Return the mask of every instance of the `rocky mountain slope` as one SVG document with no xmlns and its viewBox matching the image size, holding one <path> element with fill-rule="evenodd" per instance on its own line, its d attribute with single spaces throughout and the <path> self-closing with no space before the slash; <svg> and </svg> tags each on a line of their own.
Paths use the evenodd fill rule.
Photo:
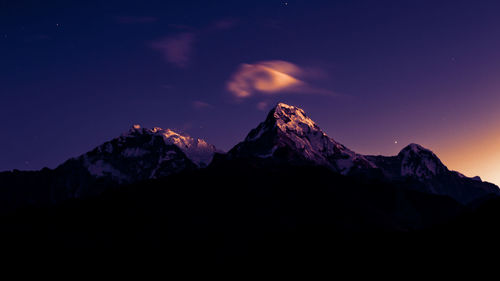
<svg viewBox="0 0 500 281">
<path fill-rule="evenodd" d="M 46 204 L 60 202 L 69 198 L 77 198 L 97 195 L 106 190 L 115 186 L 164 177 L 178 172 L 206 167 L 211 161 L 216 148 L 203 140 L 194 138 L 177 133 L 172 130 L 159 128 L 147 129 L 134 125 L 129 131 L 111 140 L 80 156 L 68 160 L 54 169 L 45 169 L 30 172 L 18 171 L 0 173 L 0 209 L 8 209 L 27 204 Z"/>
<path fill-rule="evenodd" d="M 259 159 L 268 162 L 302 165 L 324 166 L 343 175 L 373 178 L 382 178 L 387 181 L 398 182 L 405 187 L 434 194 L 449 196 L 462 203 L 466 204 L 488 194 L 500 194 L 498 187 L 492 184 L 481 181 L 478 177 L 469 178 L 457 172 L 449 170 L 433 152 L 417 144 L 411 144 L 401 150 L 397 156 L 371 156 L 358 154 L 326 135 L 313 120 L 308 117 L 302 109 L 282 103 L 271 110 L 266 119 L 250 132 L 245 139 L 228 152 L 227 159 Z"/>
<path fill-rule="evenodd" d="M 77 198 L 95 195 L 115 186 L 162 178 L 185 171 L 189 171 L 218 165 L 222 162 L 240 162 L 256 163 L 270 167 L 274 165 L 315 166 L 324 167 L 340 175 L 359 178 L 371 181 L 382 181 L 405 188 L 432 194 L 448 196 L 465 205 L 486 196 L 500 194 L 498 187 L 492 184 L 483 182 L 478 178 L 469 178 L 448 169 L 433 152 L 416 144 L 411 144 L 406 147 L 396 156 L 372 156 L 358 154 L 325 134 L 315 122 L 307 116 L 303 110 L 280 102 L 255 129 L 251 130 L 246 138 L 225 154 L 217 154 L 217 161 L 212 161 L 217 149 L 203 140 L 180 134 L 172 130 L 158 128 L 148 129 L 135 125 L 127 132 L 78 157 L 70 159 L 54 169 L 44 169 L 40 171 L 28 172 L 17 171 L 0 173 L 0 198 L 1 208 L 7 209 L 29 203 L 50 203 L 59 202 L 69 198 Z"/>
<path fill-rule="evenodd" d="M 325 166 L 344 175 L 348 175 L 357 169 L 370 169 L 376 167 L 363 156 L 356 153 L 329 137 L 319 128 L 315 122 L 308 117 L 302 109 L 282 103 L 279 103 L 268 115 L 265 121 L 259 124 L 255 129 L 251 130 L 247 137 L 228 152 L 229 159 L 238 158 L 271 158 L 286 163 L 290 163 Z"/>
</svg>

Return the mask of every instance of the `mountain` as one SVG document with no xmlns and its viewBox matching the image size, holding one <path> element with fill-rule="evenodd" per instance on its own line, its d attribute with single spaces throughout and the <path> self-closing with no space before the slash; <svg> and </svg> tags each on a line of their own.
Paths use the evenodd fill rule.
<svg viewBox="0 0 500 281">
<path fill-rule="evenodd" d="M 210 163 L 215 152 L 216 148 L 203 140 L 182 135 L 171 130 L 158 128 L 148 129 L 142 128 L 138 125 L 134 125 L 128 132 L 119 137 L 105 143 L 91 151 L 71 161 L 76 161 L 88 170 L 91 175 L 98 178 L 105 177 L 120 183 L 129 183 L 141 180 L 158 178 L 187 169 L 201 168 L 206 166 Z"/>
<path fill-rule="evenodd" d="M 285 163 L 293 163 L 303 165 L 316 165 L 325 166 L 335 171 L 344 175 L 350 174 L 359 169 L 371 169 L 376 167 L 363 156 L 356 153 L 329 137 L 319 128 L 315 122 L 308 117 L 302 109 L 282 103 L 279 103 L 275 108 L 270 111 L 265 121 L 259 124 L 255 129 L 251 130 L 247 137 L 228 152 L 228 159 L 243 158 L 259 158 L 264 159 L 268 158 Z"/>
<path fill-rule="evenodd" d="M 156 127 L 152 129 L 142 128 L 138 125 L 134 125 L 129 131 L 111 140 L 80 156 L 68 160 L 54 169 L 45 168 L 39 171 L 17 171 L 0 173 L 0 209 L 7 209 L 26 204 L 46 204 L 60 202 L 69 198 L 77 198 L 97 195 L 110 188 L 123 184 L 127 184 L 150 179 L 160 178 L 187 170 L 192 170 L 205 167 L 210 163 L 217 148 L 202 140 L 183 135 L 169 129 L 163 129 Z"/>
<path fill-rule="evenodd" d="M 449 196 L 462 203 L 467 204 L 482 197 L 492 194 L 500 194 L 500 190 L 496 185 L 486 182 L 482 182 L 479 177 L 469 178 L 458 172 L 449 170 L 432 151 L 417 144 L 411 144 L 406 147 L 396 156 L 365 156 L 379 168 L 387 179 L 397 182 L 404 182 L 407 187 L 418 190 L 424 191 L 429 193 Z"/>
<path fill-rule="evenodd" d="M 263 163 L 286 163 L 300 165 L 324 166 L 343 175 L 376 178 L 381 177 L 387 181 L 399 183 L 403 187 L 434 194 L 450 196 L 459 202 L 466 204 L 489 194 L 500 194 L 499 188 L 492 184 L 481 181 L 478 177 L 469 178 L 457 172 L 450 171 L 433 152 L 417 144 L 411 144 L 401 150 L 397 156 L 376 156 L 362 155 L 355 152 L 326 135 L 313 120 L 308 117 L 302 109 L 282 103 L 271 110 L 264 121 L 249 133 L 245 139 L 227 153 L 227 160 L 241 159 L 258 160 Z"/>
<path fill-rule="evenodd" d="M 171 265 L 244 264 L 263 261 L 275 267 L 277 263 L 301 266 L 305 263 L 331 265 L 343 260 L 352 260 L 359 269 L 359 258 L 383 263 L 383 269 L 388 263 L 383 254 L 405 264 L 419 264 L 423 258 L 441 265 L 444 258 L 433 254 L 438 251 L 463 259 L 464 243 L 476 250 L 478 245 L 491 251 L 492 240 L 484 237 L 495 237 L 500 231 L 496 218 L 500 212 L 498 187 L 448 169 L 433 152 L 417 144 L 410 144 L 394 156 L 372 156 L 359 154 L 330 138 L 300 108 L 280 103 L 268 115 L 246 138 L 227 153 L 217 153 L 214 146 L 168 129 L 146 129 L 136 125 L 127 132 L 80 156 L 68 160 L 56 168 L 37 171 L 17 171 L 0 173 L 0 211 L 0 223 L 0 239 L 6 242 L 3 252 L 29 254 L 63 251 L 73 253 L 83 249 L 98 255 L 107 251 L 129 259 L 160 256 L 159 263 Z M 36 205 L 24 208 L 28 204 Z"/>
<path fill-rule="evenodd" d="M 431 194 L 448 196 L 463 204 L 474 202 L 485 196 L 500 194 L 498 187 L 492 184 L 483 182 L 478 178 L 469 178 L 457 172 L 450 171 L 433 152 L 417 144 L 411 144 L 406 147 L 396 156 L 374 156 L 358 154 L 325 134 L 315 122 L 307 116 L 303 109 L 280 103 L 269 112 L 266 119 L 250 132 L 245 139 L 225 154 L 216 153 L 216 148 L 205 141 L 180 134 L 172 130 L 159 128 L 147 129 L 136 124 L 127 132 L 78 157 L 70 159 L 54 169 L 43 169 L 39 171 L 17 171 L 0 173 L 0 209 L 7 209 L 26 204 L 48 203 L 60 202 L 69 198 L 78 198 L 97 195 L 108 189 L 121 185 L 162 178 L 185 171 L 189 171 L 218 165 L 222 162 L 246 162 L 269 168 L 276 165 L 309 166 L 325 167 L 336 174 L 373 181 L 381 181 L 404 188 Z M 217 154 L 216 161 L 211 161 Z"/>
</svg>

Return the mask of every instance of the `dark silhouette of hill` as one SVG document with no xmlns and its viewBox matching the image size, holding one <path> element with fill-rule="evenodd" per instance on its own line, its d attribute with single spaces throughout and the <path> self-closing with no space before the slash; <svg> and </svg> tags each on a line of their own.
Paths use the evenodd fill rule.
<svg viewBox="0 0 500 281">
<path fill-rule="evenodd" d="M 473 231 L 469 227 L 482 231 L 496 230 L 496 222 L 486 220 L 495 214 L 500 214 L 497 199 L 472 211 L 448 197 L 423 193 L 382 181 L 367 180 L 339 175 L 325 168 L 276 165 L 271 167 L 246 161 L 221 162 L 206 169 L 185 172 L 160 179 L 110 189 L 98 196 L 85 199 L 71 199 L 54 206 L 25 208 L 1 219 L 2 239 L 7 245 L 5 250 L 30 252 L 49 251 L 86 251 L 130 255 L 134 253 L 161 253 L 161 258 L 178 264 L 275 263 L 321 262 L 342 257 L 347 260 L 376 256 L 378 251 L 402 255 L 436 249 L 432 247 L 451 245 Z M 461 229 L 458 233 L 447 236 L 454 229 Z M 482 220 L 476 221 L 478 215 Z"/>
</svg>

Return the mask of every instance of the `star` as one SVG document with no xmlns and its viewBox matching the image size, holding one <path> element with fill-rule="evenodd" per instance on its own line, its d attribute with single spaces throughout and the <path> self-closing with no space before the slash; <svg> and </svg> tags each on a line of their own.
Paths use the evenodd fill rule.
<svg viewBox="0 0 500 281">
<path fill-rule="evenodd" d="M 399 142 L 397 140 L 393 142 L 396 144 Z"/>
</svg>

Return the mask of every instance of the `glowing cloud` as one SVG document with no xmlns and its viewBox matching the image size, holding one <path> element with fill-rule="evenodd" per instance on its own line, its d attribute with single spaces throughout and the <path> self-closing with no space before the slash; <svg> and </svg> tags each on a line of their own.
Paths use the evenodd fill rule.
<svg viewBox="0 0 500 281">
<path fill-rule="evenodd" d="M 301 75 L 302 71 L 299 67 L 289 62 L 283 61 L 264 61 L 253 64 L 242 64 L 226 85 L 228 91 L 229 91 L 238 98 L 244 98 L 249 97 L 258 92 L 266 94 L 272 94 L 286 91 L 295 90 L 301 86 L 305 85 L 305 83 L 296 77 Z"/>
</svg>

